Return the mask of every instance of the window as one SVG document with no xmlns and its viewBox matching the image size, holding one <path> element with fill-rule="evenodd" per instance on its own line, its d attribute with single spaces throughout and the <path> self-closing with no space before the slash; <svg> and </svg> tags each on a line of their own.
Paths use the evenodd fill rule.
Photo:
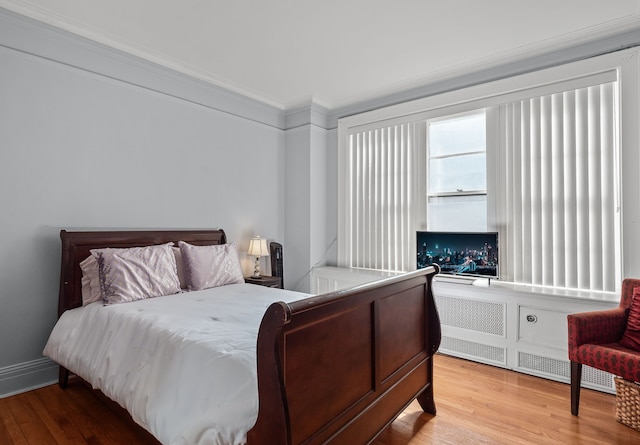
<svg viewBox="0 0 640 445">
<path fill-rule="evenodd" d="M 386 123 L 372 128 L 359 129 L 348 136 L 348 143 L 344 153 L 343 195 L 345 202 L 341 216 L 348 224 L 342 226 L 345 230 L 339 234 L 345 254 L 346 267 L 373 269 L 389 271 L 406 271 L 415 267 L 411 246 L 415 239 L 415 220 L 416 208 L 414 204 L 416 174 L 415 125 L 411 123 L 397 124 Z"/>
<path fill-rule="evenodd" d="M 499 231 L 501 280 L 529 285 L 593 291 L 616 292 L 625 276 L 640 275 L 640 261 L 634 256 L 640 237 L 637 223 L 640 207 L 636 191 L 640 187 L 637 172 L 640 161 L 638 132 L 640 79 L 637 50 L 627 50 L 512 78 L 460 90 L 346 118 L 339 122 L 339 158 L 338 266 L 411 271 L 415 266 L 415 230 L 466 231 Z"/>
<path fill-rule="evenodd" d="M 486 114 L 484 110 L 456 116 L 430 120 L 427 124 L 427 209 L 427 228 L 433 231 L 487 231 L 486 124 Z"/>
<path fill-rule="evenodd" d="M 620 218 L 617 179 L 619 172 L 617 82 L 607 82 L 512 102 L 503 105 L 505 140 L 501 157 L 504 161 L 505 195 L 503 199 L 505 224 L 503 230 L 507 243 L 502 250 L 507 258 L 506 264 L 509 280 L 520 283 L 567 288 L 612 291 L 620 284 L 619 240 Z"/>
</svg>

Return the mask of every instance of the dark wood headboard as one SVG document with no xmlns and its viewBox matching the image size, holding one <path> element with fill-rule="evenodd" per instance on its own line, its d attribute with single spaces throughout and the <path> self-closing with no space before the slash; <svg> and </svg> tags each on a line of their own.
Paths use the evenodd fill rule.
<svg viewBox="0 0 640 445">
<path fill-rule="evenodd" d="M 216 230 L 171 230 L 149 231 L 84 231 L 72 232 L 61 230 L 60 235 L 62 242 L 62 253 L 58 311 L 59 316 L 65 311 L 82 305 L 81 284 L 82 273 L 79 264 L 90 255 L 90 250 L 108 247 L 119 248 L 136 247 L 161 244 L 169 242 L 176 243 L 181 240 L 195 245 L 217 245 L 226 243 L 226 235 L 222 229 Z"/>
</svg>

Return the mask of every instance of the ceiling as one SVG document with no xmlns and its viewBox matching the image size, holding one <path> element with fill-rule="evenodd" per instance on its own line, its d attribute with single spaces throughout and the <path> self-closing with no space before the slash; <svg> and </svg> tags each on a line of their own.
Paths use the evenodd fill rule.
<svg viewBox="0 0 640 445">
<path fill-rule="evenodd" d="M 0 6 L 253 98 L 285 110 L 313 102 L 331 109 L 337 108 L 540 54 L 640 27 L 640 0 L 541 0 L 531 1 L 497 0 L 270 0 L 0 0 Z"/>
</svg>

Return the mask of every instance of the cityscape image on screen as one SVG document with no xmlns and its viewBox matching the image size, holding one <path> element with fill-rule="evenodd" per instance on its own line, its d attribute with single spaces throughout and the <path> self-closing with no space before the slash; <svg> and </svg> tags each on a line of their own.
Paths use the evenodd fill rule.
<svg viewBox="0 0 640 445">
<path fill-rule="evenodd" d="M 416 238 L 417 244 L 417 269 L 423 268 L 433 264 L 439 264 L 442 273 L 461 275 L 469 275 L 493 278 L 498 278 L 498 234 L 494 232 L 480 233 L 469 233 L 435 232 L 419 231 Z"/>
</svg>

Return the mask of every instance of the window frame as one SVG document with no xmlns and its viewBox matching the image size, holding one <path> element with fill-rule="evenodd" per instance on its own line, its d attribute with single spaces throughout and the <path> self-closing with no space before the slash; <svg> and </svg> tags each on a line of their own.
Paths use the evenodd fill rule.
<svg viewBox="0 0 640 445">
<path fill-rule="evenodd" d="M 424 227 L 428 230 L 444 230 L 430 225 L 429 209 L 432 198 L 443 198 L 441 199 L 475 196 L 485 196 L 484 202 L 487 210 L 483 224 L 475 229 L 471 229 L 468 231 L 482 231 L 489 230 L 488 222 L 490 218 L 487 216 L 491 212 L 495 212 L 494 208 L 490 209 L 489 204 L 488 189 L 492 188 L 488 185 L 489 179 L 487 175 L 487 169 L 489 153 L 488 147 L 490 139 L 489 124 L 489 112 L 487 108 L 478 108 L 454 114 L 446 114 L 426 120 L 425 125 L 426 136 L 425 134 L 426 166 L 422 179 L 425 183 L 426 191 L 424 197 L 426 208 Z M 432 156 L 430 137 L 429 131 L 432 123 L 439 123 L 450 120 L 476 115 L 482 114 L 485 122 L 485 133 L 484 150 L 469 151 L 443 155 Z M 484 189 L 467 190 L 459 189 L 455 191 L 451 191 L 435 192 L 431 191 L 429 185 L 432 159 L 450 159 L 456 157 L 460 158 L 466 156 L 474 155 L 476 154 L 484 154 L 485 168 L 485 185 Z"/>
<path fill-rule="evenodd" d="M 473 108 L 486 107 L 499 116 L 498 105 L 523 97 L 531 97 L 538 90 L 543 94 L 565 91 L 568 84 L 574 85 L 584 81 L 585 85 L 593 84 L 593 78 L 600 76 L 604 79 L 615 75 L 620 84 L 619 120 L 618 124 L 619 148 L 618 169 L 620 173 L 616 185 L 620 191 L 618 206 L 621 224 L 619 228 L 621 243 L 616 254 L 619 258 L 621 276 L 640 276 L 640 257 L 634 254 L 636 246 L 640 246 L 640 203 L 634 190 L 640 189 L 640 175 L 636 174 L 640 166 L 640 130 L 637 125 L 640 114 L 640 84 L 639 49 L 633 48 L 542 70 L 440 94 L 371 111 L 339 120 L 338 127 L 338 171 L 338 266 L 343 266 L 344 253 L 341 236 L 344 221 L 341 217 L 344 204 L 341 195 L 342 166 L 341 154 L 346 142 L 345 136 L 352 128 L 362 125 L 375 125 L 381 121 L 388 120 L 417 122 L 447 114 L 463 112 Z M 488 228 L 500 226 L 503 211 L 498 202 L 504 198 L 505 187 L 497 173 L 502 166 L 496 150 L 490 150 L 487 145 L 487 177 L 492 184 L 487 183 L 487 196 L 497 198 L 491 205 L 495 212 L 488 212 Z M 415 230 L 426 230 L 426 221 L 419 218 L 415 221 Z M 499 118 L 487 126 L 498 126 L 494 134 L 499 136 Z M 425 159 L 417 159 L 426 170 Z M 423 203 L 416 203 L 417 206 L 426 206 L 426 199 Z M 497 157 L 489 160 L 489 152 Z M 421 209 L 417 215 L 426 215 Z M 616 288 L 622 283 L 619 279 Z M 493 194 L 488 188 L 493 187 Z"/>
</svg>

